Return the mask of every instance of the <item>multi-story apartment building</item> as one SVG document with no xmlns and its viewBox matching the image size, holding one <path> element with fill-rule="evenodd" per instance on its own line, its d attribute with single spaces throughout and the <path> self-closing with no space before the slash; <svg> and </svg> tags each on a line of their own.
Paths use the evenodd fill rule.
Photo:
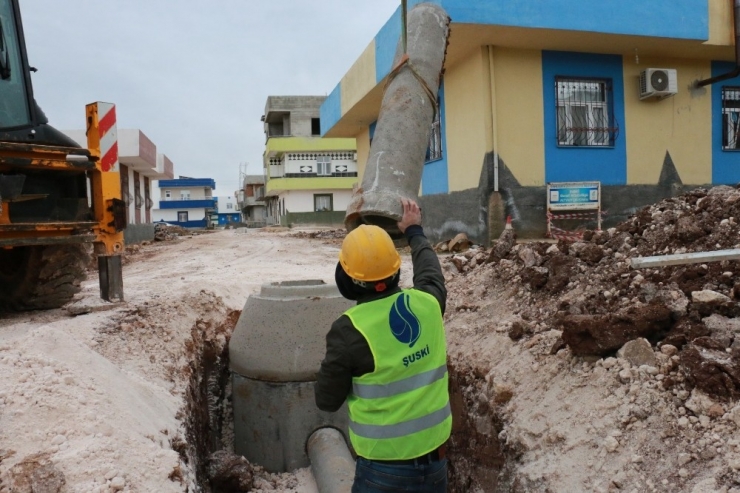
<svg viewBox="0 0 740 493">
<path fill-rule="evenodd" d="M 242 185 L 242 189 L 237 192 L 237 196 L 238 206 L 243 215 L 243 219 L 248 227 L 260 227 L 266 224 L 265 185 L 265 175 L 244 175 Z"/>
<path fill-rule="evenodd" d="M 177 179 L 158 181 L 159 197 L 159 207 L 153 210 L 153 218 L 155 222 L 162 221 L 188 228 L 207 228 L 211 223 L 211 216 L 218 213 L 216 198 L 212 195 L 216 185 L 214 180 L 209 178 L 191 178 L 182 176 Z"/>
<path fill-rule="evenodd" d="M 427 162 L 423 166 L 420 200 L 431 237 L 444 238 L 462 231 L 479 241 L 488 242 L 510 214 L 520 235 L 541 236 L 546 232 L 548 184 L 567 182 L 599 182 L 603 209 L 608 210 L 604 227 L 623 220 L 640 207 L 692 187 L 739 183 L 740 175 L 740 58 L 732 0 L 621 0 L 615 3 L 586 0 L 522 0 L 515 2 L 472 2 L 468 0 L 435 0 L 451 17 L 451 33 L 438 100 L 440 109 Z M 380 107 L 382 90 L 391 69 L 402 30 L 400 11 L 396 11 L 324 102 L 320 111 L 323 138 L 357 138 L 359 172 L 363 172 Z M 409 9 L 420 2 L 409 0 Z M 595 220 L 583 224 L 595 228 Z"/>
<path fill-rule="evenodd" d="M 264 162 L 266 197 L 266 221 L 271 224 L 342 224 L 345 212 L 351 196 L 353 185 L 357 180 L 356 144 L 354 138 L 321 138 L 321 127 L 319 108 L 326 98 L 319 96 L 269 96 L 267 102 L 263 119 L 266 138 L 266 146 L 264 154 Z"/>
</svg>

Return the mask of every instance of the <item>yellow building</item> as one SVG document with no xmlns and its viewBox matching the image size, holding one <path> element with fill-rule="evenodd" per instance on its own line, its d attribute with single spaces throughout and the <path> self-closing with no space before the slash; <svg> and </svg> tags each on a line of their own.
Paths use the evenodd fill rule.
<svg viewBox="0 0 740 493">
<path fill-rule="evenodd" d="M 319 108 L 326 98 L 319 96 L 269 96 L 267 102 L 263 121 L 267 140 L 263 159 L 265 179 L 266 224 L 292 225 L 297 224 L 341 225 L 358 175 L 355 138 L 320 138 Z"/>
<path fill-rule="evenodd" d="M 461 231 L 484 243 L 497 233 L 508 214 L 522 236 L 544 236 L 546 229 L 547 185 L 564 182 L 599 182 L 606 226 L 625 219 L 640 207 L 692 187 L 740 183 L 740 77 L 734 49 L 734 12 L 731 0 L 667 0 L 599 2 L 588 0 L 523 0 L 515 2 L 437 0 L 451 17 L 451 34 L 439 96 L 441 116 L 437 133 L 442 151 L 425 162 L 419 198 L 425 212 L 425 225 L 433 238 L 447 238 Z M 356 137 L 360 178 L 378 115 L 384 83 L 391 67 L 402 28 L 398 10 L 372 41 L 320 108 L 324 137 Z M 595 220 L 586 219 L 569 227 L 596 227 Z"/>
</svg>

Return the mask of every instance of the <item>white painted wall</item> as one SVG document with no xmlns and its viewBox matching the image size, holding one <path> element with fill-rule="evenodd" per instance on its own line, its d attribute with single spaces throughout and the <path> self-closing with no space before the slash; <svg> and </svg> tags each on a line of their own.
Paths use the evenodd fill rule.
<svg viewBox="0 0 740 493">
<path fill-rule="evenodd" d="M 152 209 L 152 217 L 153 223 L 162 220 L 166 222 L 178 222 L 178 212 L 183 211 L 188 211 L 188 221 L 200 221 L 206 216 L 205 208 L 194 208 L 188 209 L 185 208 L 181 209 Z"/>
<path fill-rule="evenodd" d="M 228 214 L 241 212 L 238 207 L 237 201 L 235 196 L 217 196 L 218 204 L 218 214 Z M 228 203 L 232 206 L 229 208 Z"/>
<path fill-rule="evenodd" d="M 190 200 L 203 200 L 212 198 L 212 192 L 210 188 L 196 187 L 176 187 L 172 188 L 166 188 L 160 189 L 160 200 L 164 201 L 167 200 L 181 200 L 181 191 L 190 191 Z M 167 199 L 166 196 L 166 190 L 171 191 L 171 198 Z"/>
<path fill-rule="evenodd" d="M 317 159 L 310 160 L 298 159 L 299 154 L 292 153 L 287 155 L 285 162 L 285 173 L 293 174 L 296 173 L 306 173 L 308 174 L 317 172 Z M 331 162 L 332 171 L 335 172 L 339 169 L 342 172 L 357 172 L 357 163 L 352 158 L 346 159 L 332 159 Z M 340 153 L 352 156 L 354 152 Z M 329 153 L 319 153 L 319 155 L 332 155 Z M 280 165 L 275 168 L 281 168 Z"/>
<path fill-rule="evenodd" d="M 280 199 L 285 199 L 285 207 L 289 213 L 310 212 L 314 212 L 314 194 L 329 194 L 333 195 L 333 207 L 334 211 L 346 211 L 351 199 L 351 190 L 311 190 L 309 191 L 288 191 L 280 194 Z"/>
</svg>

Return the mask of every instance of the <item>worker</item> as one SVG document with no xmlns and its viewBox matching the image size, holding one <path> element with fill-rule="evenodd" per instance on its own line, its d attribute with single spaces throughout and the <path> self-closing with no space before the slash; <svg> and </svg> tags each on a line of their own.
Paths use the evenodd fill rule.
<svg viewBox="0 0 740 493">
<path fill-rule="evenodd" d="M 449 398 L 446 347 L 443 319 L 447 295 L 439 259 L 424 234 L 421 224 L 421 210 L 413 200 L 401 199 L 404 214 L 397 224 L 411 248 L 414 288 L 399 289 L 401 259 L 388 233 L 377 226 L 362 225 L 347 234 L 343 242 L 335 274 L 337 285 L 342 296 L 358 302 L 333 323 L 326 337 L 326 354 L 319 371 L 315 391 L 316 404 L 320 410 L 335 412 L 347 401 L 350 441 L 357 456 L 355 476 L 352 492 L 403 491 L 445 492 L 447 484 L 447 463 L 444 446 L 450 435 L 452 422 Z"/>
</svg>

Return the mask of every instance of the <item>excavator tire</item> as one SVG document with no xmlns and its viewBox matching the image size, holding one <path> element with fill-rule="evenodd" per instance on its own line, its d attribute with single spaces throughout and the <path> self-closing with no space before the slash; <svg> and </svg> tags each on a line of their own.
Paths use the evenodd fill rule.
<svg viewBox="0 0 740 493">
<path fill-rule="evenodd" d="M 18 247 L 8 250 L 0 250 L 0 311 L 16 311 L 39 310 L 58 308 L 69 302 L 81 288 L 80 283 L 85 279 L 89 256 L 88 251 L 84 245 L 54 245 L 50 246 L 40 246 Z"/>
</svg>

